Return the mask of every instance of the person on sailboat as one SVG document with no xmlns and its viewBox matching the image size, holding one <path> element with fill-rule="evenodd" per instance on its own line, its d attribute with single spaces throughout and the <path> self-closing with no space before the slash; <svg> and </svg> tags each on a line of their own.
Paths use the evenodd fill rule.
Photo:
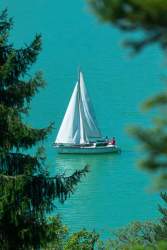
<svg viewBox="0 0 167 250">
<path fill-rule="evenodd" d="M 112 140 L 109 141 L 109 144 L 115 146 L 116 144 L 116 140 L 114 136 L 112 139 Z"/>
</svg>

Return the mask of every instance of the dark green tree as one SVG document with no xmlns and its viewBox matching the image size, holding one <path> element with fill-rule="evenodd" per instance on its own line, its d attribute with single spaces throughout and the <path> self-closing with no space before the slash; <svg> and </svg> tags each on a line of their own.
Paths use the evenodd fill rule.
<svg viewBox="0 0 167 250">
<path fill-rule="evenodd" d="M 73 192 L 75 186 L 80 180 L 81 176 L 88 171 L 87 167 L 80 171 L 76 171 L 73 175 L 68 177 L 63 175 L 50 176 L 46 168 L 45 157 L 41 146 L 54 124 L 50 124 L 47 128 L 37 129 L 32 127 L 24 122 L 24 116 L 29 113 L 31 99 L 37 93 L 39 89 L 45 85 L 41 72 L 37 72 L 34 76 L 30 76 L 28 72 L 35 61 L 41 50 L 41 36 L 37 35 L 29 46 L 27 45 L 20 49 L 16 49 L 9 41 L 9 33 L 13 26 L 13 20 L 8 17 L 6 9 L 0 16 L 0 249 L 45 249 L 50 242 L 59 242 L 59 237 L 63 237 L 64 229 L 60 230 L 62 225 L 58 218 L 49 219 L 48 215 L 55 208 L 53 199 L 58 198 L 60 202 L 64 202 L 68 195 Z M 32 154 L 27 153 L 29 149 L 33 150 Z"/>
</svg>

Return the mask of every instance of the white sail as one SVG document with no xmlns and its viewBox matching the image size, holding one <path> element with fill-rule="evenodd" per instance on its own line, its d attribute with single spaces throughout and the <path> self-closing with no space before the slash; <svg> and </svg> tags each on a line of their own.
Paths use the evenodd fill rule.
<svg viewBox="0 0 167 250">
<path fill-rule="evenodd" d="M 76 85 L 75 87 L 72 95 L 67 109 L 63 120 L 56 139 L 55 141 L 56 143 L 71 144 L 82 144 L 89 143 L 92 137 L 93 138 L 101 137 L 101 134 L 96 122 L 95 116 L 93 110 L 84 82 L 82 73 L 80 72 L 79 80 Z"/>
<path fill-rule="evenodd" d="M 67 109 L 63 120 L 60 128 L 55 142 L 58 143 L 72 143 L 70 144 L 76 143 L 80 144 L 80 133 L 79 126 L 80 128 L 79 119 L 79 110 L 78 95 L 79 91 L 78 90 L 79 85 L 77 82 L 76 84 L 72 95 Z"/>
</svg>

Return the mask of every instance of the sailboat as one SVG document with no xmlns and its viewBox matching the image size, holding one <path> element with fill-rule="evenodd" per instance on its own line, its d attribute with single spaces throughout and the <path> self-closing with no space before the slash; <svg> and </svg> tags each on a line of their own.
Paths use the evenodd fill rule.
<svg viewBox="0 0 167 250">
<path fill-rule="evenodd" d="M 90 99 L 84 82 L 83 73 L 79 70 L 78 80 L 75 86 L 68 106 L 61 125 L 59 130 L 55 141 L 53 145 L 57 148 L 58 153 L 65 154 L 94 154 L 111 153 L 115 153 L 120 152 L 120 148 L 116 145 L 109 139 L 107 137 L 104 139 L 98 126 L 92 104 Z"/>
</svg>

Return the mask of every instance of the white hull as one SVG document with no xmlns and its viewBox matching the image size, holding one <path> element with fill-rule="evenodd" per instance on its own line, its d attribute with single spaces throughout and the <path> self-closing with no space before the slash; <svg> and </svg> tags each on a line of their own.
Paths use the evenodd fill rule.
<svg viewBox="0 0 167 250">
<path fill-rule="evenodd" d="M 57 150 L 58 153 L 61 154 L 98 154 L 115 153 L 120 153 L 121 151 L 119 147 L 110 145 L 106 145 L 108 146 L 86 146 L 82 147 L 82 146 L 75 147 L 71 146 L 56 146 Z"/>
</svg>

